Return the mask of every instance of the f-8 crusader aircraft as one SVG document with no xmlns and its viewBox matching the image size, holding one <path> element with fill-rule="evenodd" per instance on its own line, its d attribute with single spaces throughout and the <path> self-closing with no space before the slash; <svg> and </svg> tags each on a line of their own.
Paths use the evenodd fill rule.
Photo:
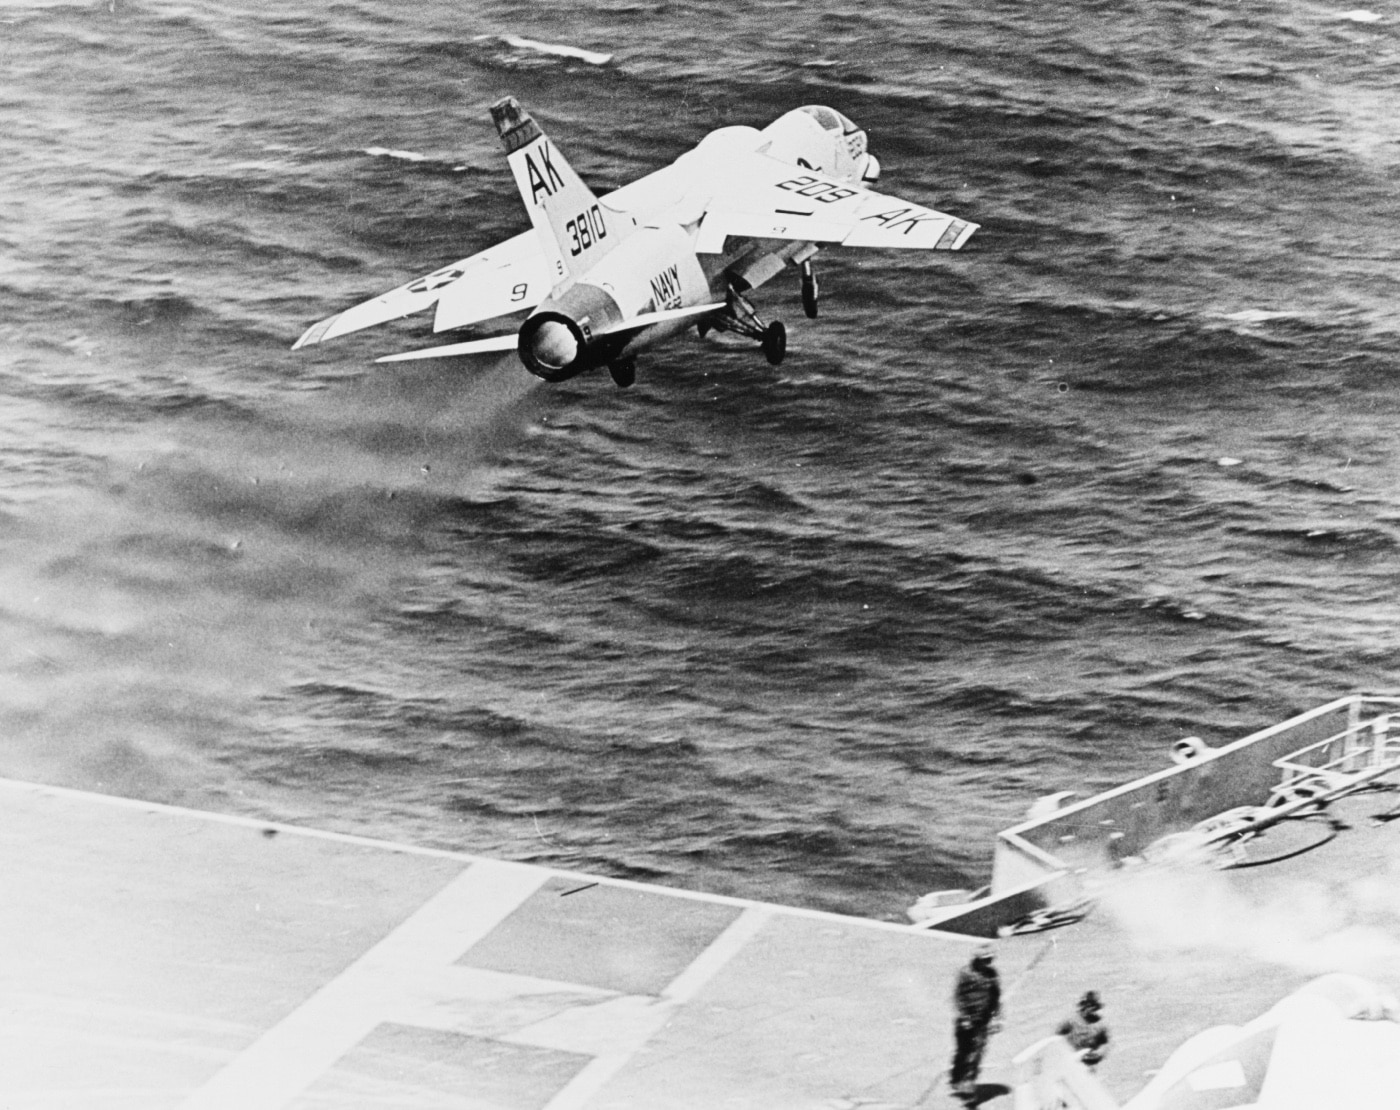
<svg viewBox="0 0 1400 1110">
<path fill-rule="evenodd" d="M 810 319 L 818 315 L 818 285 L 811 261 L 823 245 L 957 250 L 979 226 L 866 188 L 879 176 L 879 163 L 867 150 L 867 135 L 842 114 L 822 105 L 794 109 L 763 129 L 735 125 L 716 130 L 670 165 L 600 198 L 588 188 L 537 124 L 511 97 L 490 108 L 534 229 L 315 324 L 300 337 L 294 349 L 436 307 L 433 332 L 451 332 L 528 310 L 516 332 L 384 356 L 379 362 L 516 351 L 527 370 L 546 381 L 559 382 L 604 365 L 620 387 L 634 383 L 636 353 L 695 325 L 702 336 L 711 328 L 756 339 L 770 364 L 780 364 L 787 348 L 784 324 L 762 322 L 746 295 L 790 265 L 801 268 L 803 309 Z"/>
</svg>

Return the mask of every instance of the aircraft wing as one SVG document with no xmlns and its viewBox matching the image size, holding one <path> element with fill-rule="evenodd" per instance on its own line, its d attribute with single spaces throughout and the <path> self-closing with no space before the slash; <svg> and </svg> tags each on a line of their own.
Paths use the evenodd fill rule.
<svg viewBox="0 0 1400 1110">
<path fill-rule="evenodd" d="M 545 261 L 533 229 L 487 250 L 451 264 L 312 325 L 292 347 L 296 349 L 417 313 L 438 304 L 435 331 L 459 327 L 534 306 L 548 293 L 550 285 Z"/>
<path fill-rule="evenodd" d="M 785 239 L 860 247 L 956 250 L 962 246 L 979 225 L 807 169 L 755 154 L 733 169 L 728 181 L 717 189 L 698 232 L 697 250 L 703 253 L 722 253 L 727 236 Z"/>
<path fill-rule="evenodd" d="M 444 288 L 438 302 L 433 329 L 437 332 L 463 327 L 519 311 L 534 308 L 548 295 L 555 281 L 552 267 L 533 229 L 475 257 L 472 266 L 459 278 Z"/>
</svg>

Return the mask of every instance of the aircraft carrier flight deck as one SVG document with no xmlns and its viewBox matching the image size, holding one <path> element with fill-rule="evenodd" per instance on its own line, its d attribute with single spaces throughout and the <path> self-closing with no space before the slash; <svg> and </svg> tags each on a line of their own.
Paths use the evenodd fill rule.
<svg viewBox="0 0 1400 1110">
<path fill-rule="evenodd" d="M 1011 1109 L 1020 1053 L 1049 1034 L 1087 988 L 1101 995 L 1114 1038 L 1097 1077 L 1117 1101 L 1131 1098 L 1177 1045 L 1206 1026 L 1246 1022 L 1322 971 L 1346 970 L 1394 987 L 1400 983 L 1400 906 L 1378 893 L 1400 870 L 1396 796 L 1385 788 L 1397 753 L 1387 727 L 1393 700 L 1351 696 L 1215 751 L 1190 746 L 1165 770 L 1081 804 L 1056 796 L 999 840 L 992 887 L 978 895 L 934 897 L 910 926 L 689 892 L 14 781 L 0 781 L 5 874 L 0 1106 L 18 1108 L 241 1110 L 352 1108 L 863 1110 L 956 1106 L 947 1085 L 954 979 L 977 944 L 993 941 L 1004 994 L 1004 1028 L 992 1039 L 981 1077 L 981 1104 Z M 1210 866 L 1162 868 L 1162 848 L 1208 855 Z"/>
</svg>

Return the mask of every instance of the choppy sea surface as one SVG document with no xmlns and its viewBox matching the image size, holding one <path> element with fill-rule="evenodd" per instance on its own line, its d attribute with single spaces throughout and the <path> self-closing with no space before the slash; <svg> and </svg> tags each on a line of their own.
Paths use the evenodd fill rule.
<svg viewBox="0 0 1400 1110">
<path fill-rule="evenodd" d="M 1219 743 L 1350 690 L 1393 688 L 1400 654 L 1400 281 L 1400 7 L 1251 0 L 951 4 L 918 2 L 306 3 L 106 1 L 0 5 L 0 774 L 722 892 L 895 918 L 923 891 L 984 881 L 994 834 L 1050 790 L 1090 790 L 1163 765 L 1167 744 L 1188 732 Z M 760 310 L 789 322 L 789 359 L 773 369 L 749 345 L 682 338 L 646 357 L 629 392 L 596 375 L 549 387 L 507 358 L 383 367 L 371 359 L 422 341 L 409 323 L 293 353 L 287 348 L 311 322 L 528 227 L 486 109 L 516 95 L 600 192 L 665 164 L 721 124 L 763 124 L 799 104 L 829 103 L 868 129 L 886 190 L 983 225 L 961 254 L 824 252 L 822 318 L 804 319 L 793 274 L 759 291 Z M 613 55 L 604 65 L 509 43 L 511 36 Z"/>
</svg>

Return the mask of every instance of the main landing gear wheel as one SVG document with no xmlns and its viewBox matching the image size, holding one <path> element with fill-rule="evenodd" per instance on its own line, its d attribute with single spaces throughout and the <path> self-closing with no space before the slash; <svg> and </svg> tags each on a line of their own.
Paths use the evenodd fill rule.
<svg viewBox="0 0 1400 1110">
<path fill-rule="evenodd" d="M 810 261 L 802 263 L 801 271 L 802 275 L 801 293 L 804 312 L 808 319 L 816 319 L 818 315 L 818 307 L 819 289 L 818 282 Z"/>
<path fill-rule="evenodd" d="M 785 356 L 786 348 L 786 330 L 784 324 L 780 321 L 773 321 L 764 330 L 761 345 L 762 352 L 769 363 L 775 366 L 781 364 Z"/>
<path fill-rule="evenodd" d="M 776 366 L 783 361 L 786 351 L 786 330 L 783 324 L 777 321 L 766 324 L 758 317 L 752 305 L 731 285 L 725 313 L 712 317 L 712 326 L 719 331 L 733 332 L 758 341 L 765 357 L 769 363 Z"/>
<path fill-rule="evenodd" d="M 613 381 L 620 388 L 629 388 L 634 384 L 636 377 L 636 364 L 635 359 L 629 358 L 611 363 L 608 368 Z"/>
</svg>

